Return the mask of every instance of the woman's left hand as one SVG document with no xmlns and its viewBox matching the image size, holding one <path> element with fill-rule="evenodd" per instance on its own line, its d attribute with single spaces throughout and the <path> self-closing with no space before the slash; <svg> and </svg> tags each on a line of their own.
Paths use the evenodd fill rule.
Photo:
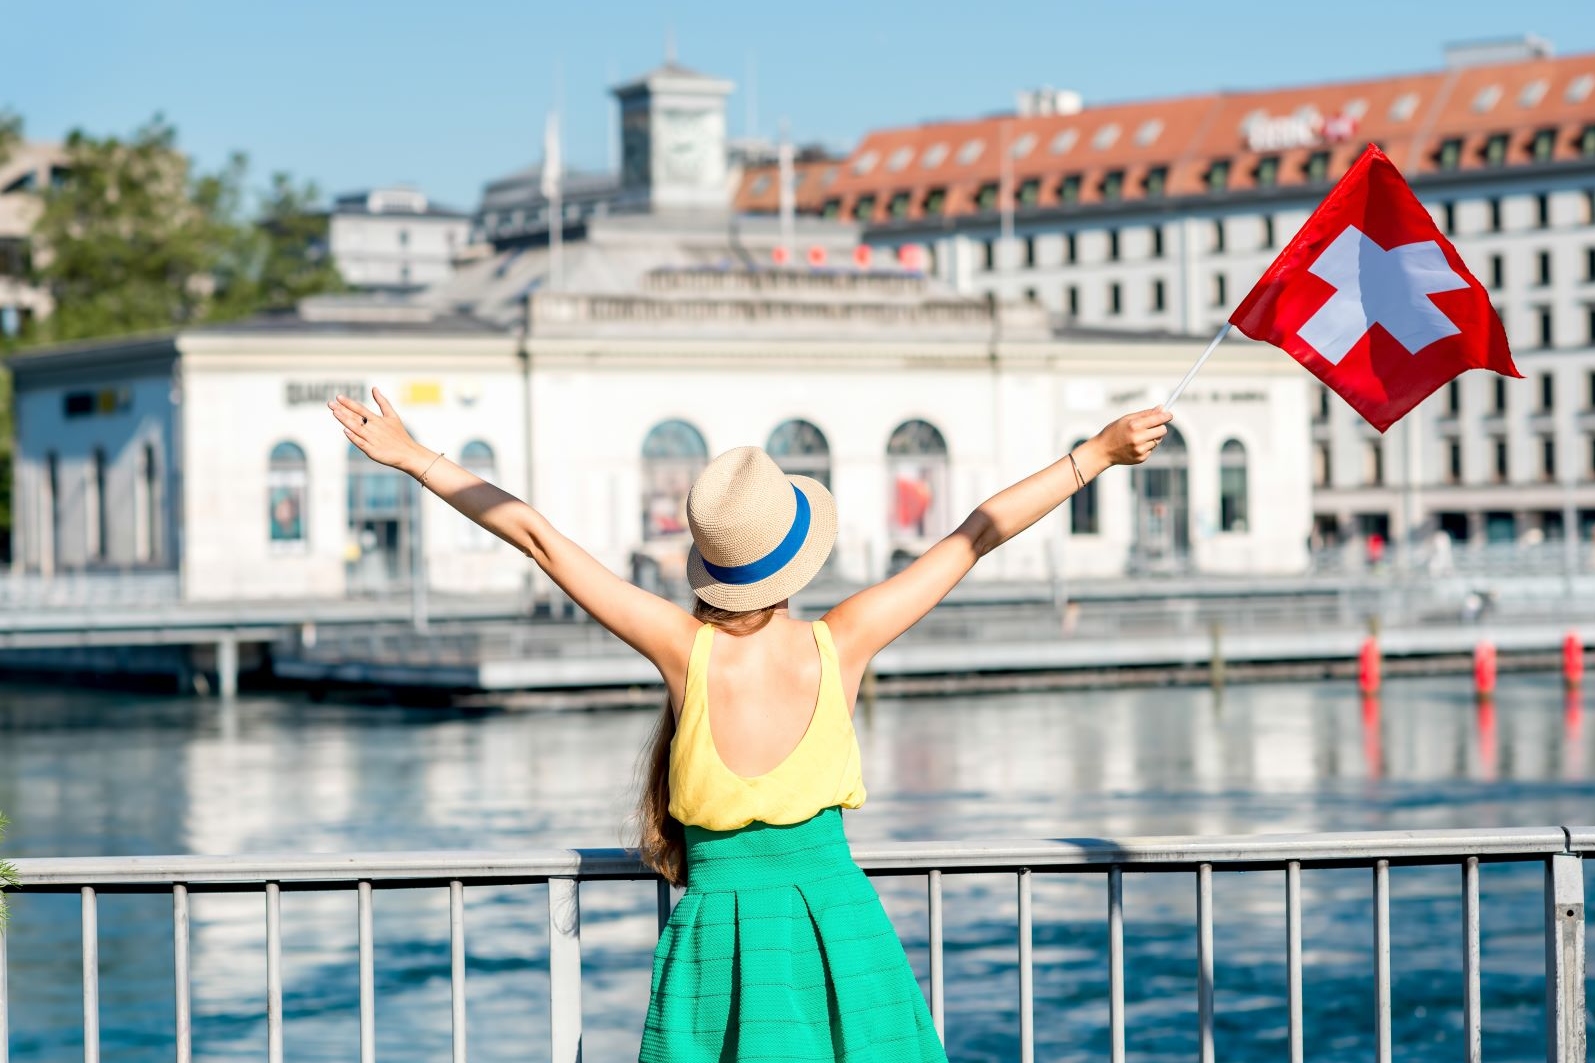
<svg viewBox="0 0 1595 1063">
<path fill-rule="evenodd" d="M 407 471 L 421 449 L 408 433 L 393 406 L 377 388 L 372 387 L 372 396 L 382 412 L 379 416 L 354 399 L 341 395 L 336 396 L 328 405 L 334 416 L 342 425 L 346 436 L 364 453 L 373 460 L 383 465 Z"/>
</svg>

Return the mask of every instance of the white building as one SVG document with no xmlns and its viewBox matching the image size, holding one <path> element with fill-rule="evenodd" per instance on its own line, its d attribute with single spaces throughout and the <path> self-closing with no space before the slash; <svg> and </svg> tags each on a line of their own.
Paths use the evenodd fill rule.
<svg viewBox="0 0 1595 1063">
<path fill-rule="evenodd" d="M 345 283 L 359 291 L 412 292 L 446 279 L 452 272 L 454 258 L 466 246 L 471 227 L 468 215 L 433 204 L 420 190 L 403 187 L 389 187 L 338 196 L 331 210 L 329 220 L 329 244 L 332 257 Z"/>
<path fill-rule="evenodd" d="M 1256 92 L 1222 92 L 1090 107 L 1074 93 L 1031 94 L 1013 114 L 881 130 L 867 135 L 844 163 L 825 169 L 826 182 L 800 188 L 799 207 L 863 225 L 866 241 L 879 248 L 923 247 L 936 274 L 964 292 L 1038 301 L 1061 320 L 1096 328 L 1211 336 L 1366 143 L 1376 141 L 1401 168 L 1476 275 L 1495 294 L 1525 382 L 1472 373 L 1428 401 L 1383 438 L 1338 400 L 1314 401 L 1310 426 L 1316 538 L 1325 543 L 1373 533 L 1392 539 L 1439 529 L 1473 542 L 1595 532 L 1595 54 L 1553 58 L 1546 42 L 1530 39 L 1448 49 L 1444 70 Z M 1232 357 L 1227 343 L 1212 364 Z"/>
</svg>

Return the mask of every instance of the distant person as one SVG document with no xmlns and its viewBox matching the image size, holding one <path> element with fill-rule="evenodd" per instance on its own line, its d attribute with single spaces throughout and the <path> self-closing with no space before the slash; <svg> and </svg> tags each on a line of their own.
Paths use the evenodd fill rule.
<svg viewBox="0 0 1595 1063">
<path fill-rule="evenodd" d="M 1108 466 L 1144 462 L 1167 431 L 1170 414 L 1154 409 L 1124 416 L 1059 461 L 995 495 L 902 572 L 845 600 L 812 624 L 790 618 L 787 600 L 814 578 L 832 549 L 837 527 L 833 496 L 815 479 L 784 474 L 763 450 L 743 446 L 716 457 L 692 485 L 685 512 L 693 540 L 686 571 L 697 600 L 692 613 L 622 580 L 561 534 L 535 509 L 413 441 L 385 396 L 373 388 L 380 415 L 341 395 L 329 404 L 349 439 L 372 459 L 412 475 L 466 516 L 530 556 L 572 600 L 656 666 L 669 693 L 646 757 L 648 771 L 639 806 L 641 858 L 672 884 L 687 886 L 658 942 L 639 1058 L 645 1063 L 747 1060 L 946 1061 L 923 995 L 873 886 L 853 861 L 842 827 L 841 808 L 859 808 L 866 799 L 851 712 L 867 665 L 876 654 L 919 620 L 988 553 L 1045 516 Z"/>
</svg>

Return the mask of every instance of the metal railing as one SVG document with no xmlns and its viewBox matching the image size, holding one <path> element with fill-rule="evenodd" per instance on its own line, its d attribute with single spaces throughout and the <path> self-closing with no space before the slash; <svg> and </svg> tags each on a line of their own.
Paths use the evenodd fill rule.
<svg viewBox="0 0 1595 1063">
<path fill-rule="evenodd" d="M 1109 948 L 1109 1017 L 1112 1063 L 1125 1059 L 1124 876 L 1126 872 L 1193 875 L 1196 892 L 1198 1044 L 1201 1063 L 1214 1060 L 1214 873 L 1270 870 L 1284 872 L 1290 1061 L 1303 1060 L 1302 871 L 1323 868 L 1364 868 L 1372 872 L 1376 1061 L 1391 1061 L 1390 867 L 1401 865 L 1453 865 L 1461 870 L 1464 1033 L 1468 1063 L 1481 1061 L 1479 863 L 1532 862 L 1543 864 L 1547 1050 L 1550 1063 L 1584 1063 L 1586 1042 L 1583 854 L 1595 851 L 1594 826 L 1217 837 L 967 843 L 891 843 L 856 846 L 855 859 L 871 876 L 922 876 L 926 883 L 929 930 L 929 1003 L 938 1034 L 945 1033 L 942 890 L 946 875 L 1011 873 L 1017 890 L 1020 1060 L 1031 1063 L 1035 1054 L 1032 890 L 1038 875 L 1103 875 Z M 447 888 L 450 905 L 452 1041 L 454 1063 L 466 1061 L 466 1015 L 464 893 L 468 887 L 545 883 L 548 887 L 551 1040 L 554 1063 L 576 1063 L 582 1046 L 580 883 L 602 880 L 655 880 L 660 927 L 667 921 L 675 894 L 624 849 L 585 849 L 516 854 L 471 852 L 28 859 L 16 861 L 24 891 L 81 895 L 84 1063 L 99 1063 L 97 899 L 101 893 L 169 893 L 172 898 L 177 1062 L 191 1061 L 189 897 L 198 892 L 259 892 L 263 897 L 266 934 L 266 1020 L 268 1063 L 283 1060 L 283 1011 L 281 894 L 283 890 L 353 890 L 358 897 L 359 1040 L 362 1063 L 375 1058 L 375 992 L 372 899 L 374 889 Z M 5 936 L 0 933 L 0 1063 L 8 1059 Z"/>
</svg>

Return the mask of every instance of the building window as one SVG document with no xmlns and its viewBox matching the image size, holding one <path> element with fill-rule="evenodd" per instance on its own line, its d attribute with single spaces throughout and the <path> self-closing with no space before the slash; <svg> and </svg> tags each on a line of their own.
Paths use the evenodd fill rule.
<svg viewBox="0 0 1595 1063">
<path fill-rule="evenodd" d="M 1122 195 L 1124 178 L 1124 171 L 1110 171 L 1104 176 L 1101 186 L 1101 194 L 1104 201 L 1112 202 L 1120 199 Z"/>
<path fill-rule="evenodd" d="M 1555 379 L 1553 373 L 1545 372 L 1539 375 L 1539 382 L 1540 412 L 1550 412 L 1554 410 Z"/>
<path fill-rule="evenodd" d="M 1210 166 L 1205 176 L 1206 185 L 1209 192 L 1220 192 L 1227 189 L 1229 178 L 1230 164 L 1228 160 L 1216 160 Z"/>
<path fill-rule="evenodd" d="M 1327 423 L 1330 415 L 1330 393 L 1327 387 L 1321 385 L 1316 388 L 1315 396 L 1316 400 L 1313 413 L 1313 422 L 1317 424 Z"/>
<path fill-rule="evenodd" d="M 1070 529 L 1072 535 L 1094 535 L 1100 533 L 1097 482 L 1093 479 L 1077 489 L 1070 497 Z M 1070 449 L 1072 453 L 1087 441 L 1082 439 L 1076 441 Z"/>
<path fill-rule="evenodd" d="M 705 439 L 696 427 L 684 421 L 672 419 L 662 422 L 651 429 L 645 439 L 641 450 L 642 476 L 641 522 L 643 540 L 650 540 L 682 536 L 687 533 L 686 502 L 691 486 L 708 462 L 708 449 Z"/>
<path fill-rule="evenodd" d="M 948 453 L 944 437 L 936 427 L 922 420 L 912 420 L 902 424 L 892 433 L 887 446 L 888 474 L 890 478 L 888 525 L 890 536 L 895 540 L 920 540 L 943 533 L 948 502 L 946 491 L 948 468 Z"/>
<path fill-rule="evenodd" d="M 1587 380 L 1586 410 L 1595 410 L 1595 371 L 1591 371 L 1588 375 Z"/>
<path fill-rule="evenodd" d="M 831 220 L 839 218 L 841 214 L 841 200 L 837 198 L 831 198 L 824 201 L 821 210 L 821 215 L 824 219 Z"/>
<path fill-rule="evenodd" d="M 306 510 L 308 467 L 305 453 L 301 447 L 291 441 L 281 441 L 269 452 L 267 478 L 268 510 L 268 539 L 273 546 L 304 545 L 307 536 Z"/>
<path fill-rule="evenodd" d="M 1450 484 L 1459 484 L 1462 479 L 1462 446 L 1460 440 L 1452 439 L 1447 442 L 1447 462 L 1445 468 L 1446 482 Z"/>
<path fill-rule="evenodd" d="M 103 448 L 95 447 L 92 452 L 85 493 L 87 530 L 89 539 L 87 554 L 91 560 L 105 561 L 108 549 L 108 518 L 106 500 L 106 456 Z"/>
<path fill-rule="evenodd" d="M 1108 314 L 1117 316 L 1122 310 L 1122 285 L 1118 282 L 1111 282 L 1108 287 Z"/>
<path fill-rule="evenodd" d="M 1490 288 L 1497 291 L 1504 287 L 1504 257 L 1499 254 L 1492 254 L 1489 259 Z"/>
<path fill-rule="evenodd" d="M 1487 140 L 1482 151 L 1482 155 L 1485 163 L 1490 166 L 1500 166 L 1505 164 L 1509 145 L 1509 138 L 1507 134 L 1502 133 L 1491 135 Z"/>
<path fill-rule="evenodd" d="M 1587 342 L 1595 346 L 1595 304 L 1586 304 L 1587 328 Z"/>
<path fill-rule="evenodd" d="M 995 243 L 991 240 L 986 240 L 982 242 L 982 268 L 987 271 L 992 271 L 995 267 Z"/>
<path fill-rule="evenodd" d="M 1309 157 L 1304 167 L 1305 176 L 1309 182 L 1318 183 L 1328 181 L 1330 156 L 1328 152 L 1313 152 Z"/>
<path fill-rule="evenodd" d="M 1377 440 L 1365 440 L 1364 447 L 1363 481 L 1366 486 L 1383 486 L 1385 481 L 1384 458 L 1382 444 Z"/>
<path fill-rule="evenodd" d="M 61 567 L 61 499 L 58 455 L 52 451 L 45 454 L 45 476 L 40 486 L 45 496 L 41 501 L 40 512 L 47 514 L 48 528 L 44 538 L 49 550 L 48 559 L 50 571 L 58 571 Z"/>
<path fill-rule="evenodd" d="M 1154 259 L 1161 259 L 1165 255 L 1164 232 L 1162 226 L 1156 225 L 1150 228 L 1150 256 Z"/>
<path fill-rule="evenodd" d="M 1461 390 L 1460 381 L 1454 379 L 1446 385 L 1445 415 L 1454 418 L 1460 414 L 1461 398 Z"/>
<path fill-rule="evenodd" d="M 1329 444 L 1324 442 L 1314 443 L 1313 483 L 1316 487 L 1329 487 L 1332 482 L 1332 467 L 1331 452 Z"/>
<path fill-rule="evenodd" d="M 771 434 L 764 449 L 783 471 L 789 475 L 809 477 L 819 482 L 829 490 L 831 486 L 831 457 L 827 439 L 818 427 L 806 420 L 794 419 L 780 424 Z"/>
<path fill-rule="evenodd" d="M 1226 249 L 1226 233 L 1224 220 L 1220 218 L 1214 220 L 1212 233 L 1211 250 L 1215 253 L 1223 253 Z"/>
<path fill-rule="evenodd" d="M 927 191 L 922 209 L 924 214 L 928 216 L 938 216 L 942 214 L 945 208 L 946 192 L 944 188 L 934 188 Z"/>
<path fill-rule="evenodd" d="M 1493 382 L 1491 414 L 1500 415 L 1506 413 L 1506 379 L 1501 377 L 1493 377 Z"/>
<path fill-rule="evenodd" d="M 1553 482 L 1556 477 L 1556 448 L 1554 436 L 1546 434 L 1540 438 L 1540 479 L 1545 482 Z"/>
<path fill-rule="evenodd" d="M 1500 232 L 1502 228 L 1502 206 L 1500 198 L 1492 198 L 1487 202 L 1488 212 L 1488 232 Z"/>
<path fill-rule="evenodd" d="M 1213 277 L 1213 306 L 1221 308 L 1227 305 L 1227 287 L 1225 274 L 1215 273 Z"/>
<path fill-rule="evenodd" d="M 1026 236 L 1023 243 L 1024 251 L 1024 265 L 1028 268 L 1033 268 L 1036 264 L 1036 241 L 1034 236 Z"/>
<path fill-rule="evenodd" d="M 1509 474 L 1509 455 L 1507 438 L 1503 436 L 1494 436 L 1493 441 L 1493 466 L 1492 471 L 1494 483 L 1503 483 L 1507 481 Z"/>
<path fill-rule="evenodd" d="M 1537 227 L 1542 229 L 1550 227 L 1550 200 L 1548 194 L 1541 193 L 1536 196 L 1536 217 Z"/>
<path fill-rule="evenodd" d="M 1459 138 L 1443 140 L 1436 155 L 1436 162 L 1438 169 L 1447 171 L 1459 169 L 1462 150 L 1462 142 Z"/>
<path fill-rule="evenodd" d="M 1456 204 L 1452 201 L 1447 201 L 1442 204 L 1443 226 L 1445 234 L 1449 236 L 1456 234 Z"/>
<path fill-rule="evenodd" d="M 1165 194 L 1167 182 L 1167 169 L 1163 167 L 1155 167 L 1148 170 L 1143 185 L 1146 198 L 1160 198 Z"/>
<path fill-rule="evenodd" d="M 1279 161 L 1278 156 L 1265 156 L 1259 160 L 1254 173 L 1255 182 L 1258 187 L 1266 189 L 1273 188 L 1277 184 Z"/>
<path fill-rule="evenodd" d="M 1536 285 L 1547 286 L 1552 283 L 1552 262 L 1551 253 L 1547 250 L 1543 250 L 1537 253 Z"/>
<path fill-rule="evenodd" d="M 897 192 L 891 196 L 888 202 L 888 215 L 894 219 L 902 219 L 908 216 L 910 204 L 910 194 L 906 192 Z"/>
<path fill-rule="evenodd" d="M 1261 249 L 1272 249 L 1275 245 L 1276 236 L 1274 218 L 1270 215 L 1265 215 L 1262 219 Z"/>
<path fill-rule="evenodd" d="M 1068 315 L 1072 318 L 1077 317 L 1079 313 L 1079 288 L 1075 285 L 1070 285 L 1066 287 L 1066 305 Z"/>
<path fill-rule="evenodd" d="M 1065 252 L 1064 259 L 1066 264 L 1073 264 L 1077 262 L 1077 237 L 1075 233 L 1072 232 L 1065 234 Z"/>
<path fill-rule="evenodd" d="M 1058 197 L 1060 202 L 1064 204 L 1073 204 L 1079 202 L 1081 186 L 1081 177 L 1077 174 L 1071 174 L 1063 177 L 1060 183 Z"/>
<path fill-rule="evenodd" d="M 1039 202 L 1040 188 L 1040 181 L 1037 177 L 1023 181 L 1019 186 L 1017 192 L 1018 205 L 1024 207 L 1033 207 Z"/>
<path fill-rule="evenodd" d="M 159 559 L 159 483 L 155 449 L 152 444 L 146 443 L 140 449 L 140 467 L 136 481 L 135 512 L 134 517 L 138 533 L 135 537 L 135 557 L 137 561 L 147 563 Z"/>
<path fill-rule="evenodd" d="M 398 244 L 402 248 L 409 246 L 409 233 L 407 229 L 400 228 L 397 233 Z"/>
<path fill-rule="evenodd" d="M 855 220 L 867 222 L 872 220 L 875 212 L 875 196 L 871 194 L 866 194 L 858 197 L 854 204 L 853 215 Z"/>
<path fill-rule="evenodd" d="M 1110 229 L 1107 233 L 1108 246 L 1107 251 L 1107 256 L 1109 261 L 1119 261 L 1121 252 L 1120 235 L 1118 229 Z"/>
<path fill-rule="evenodd" d="M 1535 132 L 1531 142 L 1531 149 L 1534 162 L 1547 162 L 1551 160 L 1554 153 L 1556 132 L 1554 129 L 1543 129 Z"/>
<path fill-rule="evenodd" d="M 1231 439 L 1223 444 L 1220 451 L 1220 529 L 1225 532 L 1247 532 L 1248 502 L 1247 473 L 1245 447 L 1239 440 Z"/>
<path fill-rule="evenodd" d="M 1538 327 L 1538 346 L 1542 349 L 1548 349 L 1554 347 L 1552 309 L 1548 306 L 1539 306 L 1535 308 Z"/>
<path fill-rule="evenodd" d="M 1584 280 L 1587 282 L 1595 282 L 1595 245 L 1586 249 L 1586 267 Z"/>
<path fill-rule="evenodd" d="M 1166 309 L 1165 281 L 1159 277 L 1152 281 L 1151 294 L 1151 311 L 1156 312 L 1162 312 Z"/>
</svg>

